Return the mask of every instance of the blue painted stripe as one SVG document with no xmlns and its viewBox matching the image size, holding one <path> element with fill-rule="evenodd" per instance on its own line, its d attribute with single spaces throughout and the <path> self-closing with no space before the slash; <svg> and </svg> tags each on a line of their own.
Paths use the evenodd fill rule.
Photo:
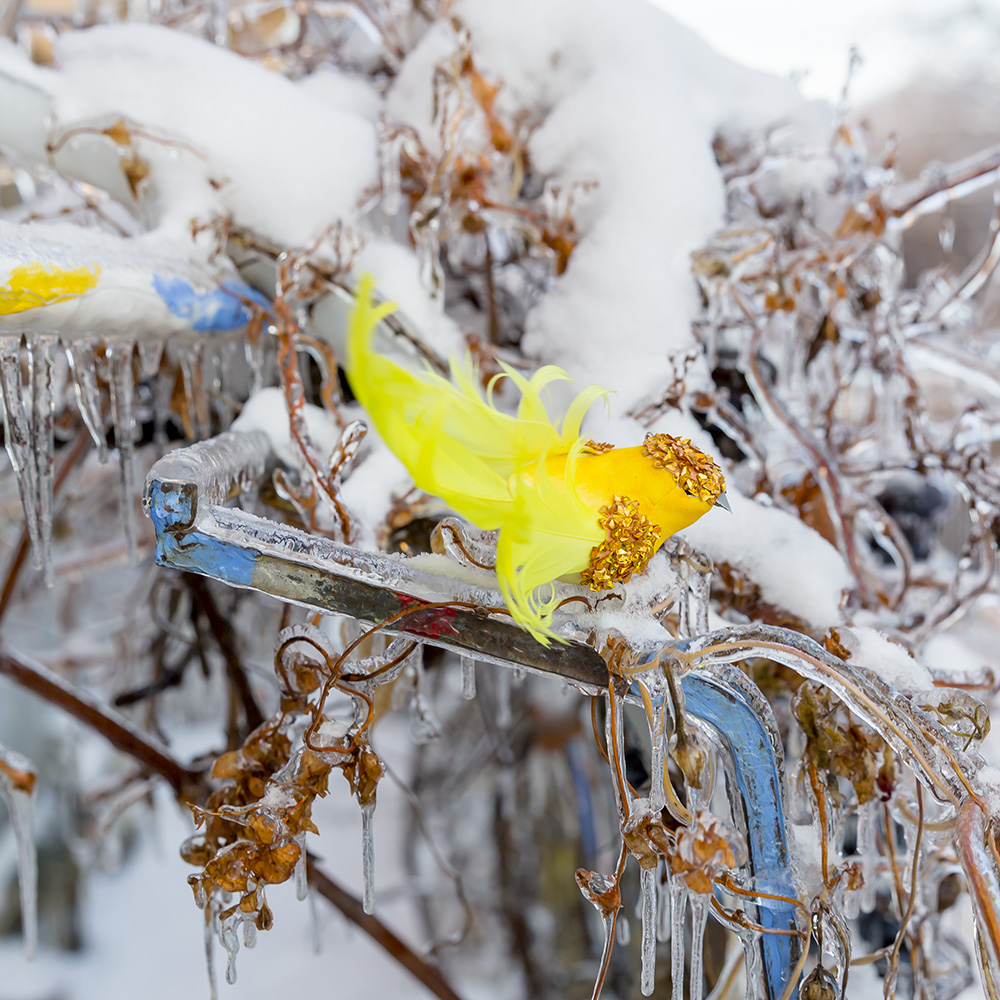
<svg viewBox="0 0 1000 1000">
<path fill-rule="evenodd" d="M 762 891 L 795 897 L 797 892 L 788 854 L 781 788 L 781 778 L 767 729 L 750 704 L 745 701 L 738 691 L 714 681 L 710 676 L 691 673 L 681 678 L 687 710 L 716 729 L 730 750 L 746 818 L 751 872 Z M 765 975 L 771 1000 L 777 1000 L 782 996 L 796 960 L 797 939 L 789 935 L 763 934 L 762 941 Z M 758 907 L 758 920 L 762 927 L 777 929 L 794 929 L 798 927 L 795 906 L 777 901 L 764 901 Z"/>
<path fill-rule="evenodd" d="M 246 326 L 253 317 L 254 311 L 250 303 L 266 310 L 272 305 L 265 297 L 245 283 L 239 281 L 227 282 L 201 291 L 182 278 L 153 274 L 153 286 L 172 314 L 188 322 L 194 331 L 210 333 L 228 331 Z"/>
</svg>

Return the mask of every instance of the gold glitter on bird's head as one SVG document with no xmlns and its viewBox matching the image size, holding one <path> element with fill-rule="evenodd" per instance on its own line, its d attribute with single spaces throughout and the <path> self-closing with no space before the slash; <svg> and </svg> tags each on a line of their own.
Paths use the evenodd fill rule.
<svg viewBox="0 0 1000 1000">
<path fill-rule="evenodd" d="M 639 512 L 639 502 L 622 495 L 615 495 L 613 501 L 600 509 L 599 526 L 607 533 L 604 541 L 593 547 L 587 568 L 581 573 L 583 581 L 594 591 L 610 589 L 618 583 L 628 581 L 633 574 L 643 572 L 655 551 L 660 529 Z"/>
<path fill-rule="evenodd" d="M 670 473 L 684 492 L 711 505 L 725 490 L 725 480 L 721 470 L 714 460 L 692 444 L 688 438 L 674 437 L 665 433 L 649 433 L 642 447 L 644 456 L 652 460 L 654 467 L 663 469 Z"/>
</svg>

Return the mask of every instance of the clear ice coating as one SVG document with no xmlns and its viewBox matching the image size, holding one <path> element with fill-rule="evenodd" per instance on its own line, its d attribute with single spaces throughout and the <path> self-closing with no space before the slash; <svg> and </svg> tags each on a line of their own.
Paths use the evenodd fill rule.
<svg viewBox="0 0 1000 1000">
<path fill-rule="evenodd" d="M 133 405 L 134 383 L 132 362 L 133 344 L 129 341 L 108 343 L 106 350 L 110 365 L 111 410 L 116 445 L 119 453 L 121 513 L 129 556 L 134 559 L 136 550 L 135 471 L 134 441 L 135 425 Z"/>
<path fill-rule="evenodd" d="M 35 471 L 32 450 L 33 438 L 22 386 L 20 354 L 21 340 L 19 336 L 0 339 L 0 377 L 2 381 L 5 445 L 16 479 L 35 560 L 40 558 L 40 535 L 37 512 Z"/>
<path fill-rule="evenodd" d="M 238 932 L 238 925 L 241 914 L 238 912 L 220 921 L 220 938 L 227 955 L 227 965 L 225 975 L 226 983 L 233 986 L 237 980 L 236 958 L 240 947 Z"/>
<path fill-rule="evenodd" d="M 476 695 L 476 661 L 473 657 L 461 656 L 461 694 L 463 699 L 468 700 L 473 700 Z"/>
<path fill-rule="evenodd" d="M 670 884 L 671 942 L 671 964 L 672 1000 L 684 1000 L 685 996 L 684 986 L 685 970 L 685 921 L 689 890 L 682 878 L 673 878 Z"/>
<path fill-rule="evenodd" d="M 73 384 L 78 410 L 98 452 L 99 460 L 104 463 L 107 457 L 107 450 L 101 401 L 97 378 L 95 355 L 95 344 L 88 340 L 79 340 L 66 347 L 66 353 Z"/>
<path fill-rule="evenodd" d="M 38 505 L 36 515 L 39 546 L 36 556 L 40 561 L 45 585 L 52 586 L 51 544 L 52 526 L 54 446 L 54 405 L 52 379 L 52 370 L 58 338 L 51 335 L 41 335 L 27 340 L 32 403 L 32 417 L 30 431 L 30 446 L 34 472 L 36 501 Z"/>
<path fill-rule="evenodd" d="M 641 917 L 641 991 L 644 996 L 652 995 L 655 985 L 655 969 L 657 934 L 658 868 L 654 867 L 640 869 Z"/>
<path fill-rule="evenodd" d="M 709 897 L 700 893 L 690 893 L 690 905 L 692 916 L 692 934 L 690 980 L 688 996 L 689 1000 L 702 1000 L 704 979 L 703 968 L 704 938 L 708 915 Z"/>
<path fill-rule="evenodd" d="M 307 899 L 308 891 L 307 852 L 306 853 L 305 835 L 304 833 L 296 839 L 300 850 L 299 856 L 294 869 L 294 875 L 296 898 L 301 901 Z"/>
<path fill-rule="evenodd" d="M 503 731 L 510 727 L 512 720 L 511 695 L 512 691 L 512 676 L 508 669 L 495 670 L 497 697 L 496 722 L 498 727 Z"/>
<path fill-rule="evenodd" d="M 365 913 L 372 914 L 375 908 L 375 859 L 373 825 L 375 806 L 374 800 L 361 806 L 362 820 L 362 868 L 364 889 L 363 896 L 363 908 Z"/>
<path fill-rule="evenodd" d="M 16 841 L 22 927 L 25 954 L 28 959 L 34 958 L 37 942 L 37 885 L 38 873 L 33 814 L 33 793 L 36 777 L 34 765 L 23 755 L 0 746 L 0 797 L 4 800 Z"/>
</svg>

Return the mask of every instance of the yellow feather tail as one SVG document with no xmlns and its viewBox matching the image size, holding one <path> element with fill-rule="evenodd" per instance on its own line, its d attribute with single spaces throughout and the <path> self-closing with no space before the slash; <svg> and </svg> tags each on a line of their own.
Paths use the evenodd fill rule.
<svg viewBox="0 0 1000 1000">
<path fill-rule="evenodd" d="M 594 514 L 577 497 L 572 487 L 572 474 L 583 443 L 578 434 L 588 407 L 605 392 L 595 385 L 577 395 L 557 428 L 548 415 L 541 393 L 552 382 L 569 378 L 560 368 L 545 366 L 528 379 L 506 366 L 483 396 L 474 364 L 451 362 L 451 382 L 429 370 L 409 371 L 372 349 L 376 325 L 396 307 L 390 304 L 372 305 L 372 279 L 365 275 L 359 284 L 357 302 L 349 324 L 345 370 L 356 398 L 366 409 L 383 440 L 407 468 L 419 488 L 442 498 L 453 509 L 484 530 L 500 529 L 497 568 L 499 582 L 513 617 L 545 643 L 553 602 L 537 597 L 535 589 L 565 574 L 579 571 L 586 565 L 591 548 L 603 538 Z M 516 417 L 502 413 L 491 404 L 494 385 L 500 377 L 510 377 L 522 394 Z M 564 493 L 551 481 L 545 467 L 546 456 L 567 455 Z"/>
</svg>

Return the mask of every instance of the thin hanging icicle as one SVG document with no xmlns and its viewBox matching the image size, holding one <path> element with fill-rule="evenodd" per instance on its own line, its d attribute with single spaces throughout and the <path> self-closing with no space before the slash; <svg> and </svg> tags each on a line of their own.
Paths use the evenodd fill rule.
<svg viewBox="0 0 1000 1000">
<path fill-rule="evenodd" d="M 476 661 L 473 657 L 461 656 L 461 694 L 463 699 L 468 700 L 473 700 L 476 696 Z"/>
<path fill-rule="evenodd" d="M 164 343 L 162 339 L 142 337 L 137 341 L 140 369 L 142 379 L 152 379 L 158 374 L 164 351 Z"/>
<path fill-rule="evenodd" d="M 37 557 L 40 562 L 45 586 L 51 586 L 53 581 L 51 556 L 54 450 L 54 401 L 52 391 L 52 367 L 58 340 L 54 335 L 43 335 L 27 339 L 31 390 L 32 412 L 30 427 L 30 446 L 33 465 L 37 511 L 37 531 L 40 543 Z"/>
<path fill-rule="evenodd" d="M 691 562 L 688 578 L 688 583 L 691 593 L 690 619 L 695 634 L 703 634 L 709 630 L 710 591 L 711 587 L 712 571 L 711 565 L 705 566 L 699 562 Z"/>
<path fill-rule="evenodd" d="M 690 906 L 692 914 L 692 940 L 689 1000 L 702 1000 L 704 979 L 703 968 L 703 960 L 704 938 L 708 915 L 709 896 L 699 893 L 692 893 L 690 897 Z"/>
<path fill-rule="evenodd" d="M 655 973 L 657 921 L 658 867 L 640 868 L 641 916 L 641 991 L 644 996 L 652 995 L 655 985 Z"/>
<path fill-rule="evenodd" d="M 202 345 L 196 344 L 191 348 L 180 351 L 180 366 L 190 427 L 196 439 L 200 440 L 208 437 L 210 433 L 210 422 L 209 399 L 204 377 Z"/>
<path fill-rule="evenodd" d="M 78 341 L 66 347 L 66 354 L 74 386 L 78 410 L 98 452 L 99 461 L 103 464 L 107 459 L 107 449 L 100 395 L 97 379 L 94 342 L 88 341 Z"/>
<path fill-rule="evenodd" d="M 733 927 L 734 931 L 741 941 L 745 965 L 746 1000 L 767 1000 L 768 994 L 768 989 L 765 977 L 760 944 L 761 932 L 748 928 Z"/>
<path fill-rule="evenodd" d="M 33 813 L 33 793 L 36 781 L 36 772 L 33 764 L 25 757 L 0 745 L 0 796 L 5 802 L 16 841 L 22 924 L 25 954 L 29 960 L 34 956 L 37 943 L 37 855 L 34 836 Z"/>
<path fill-rule="evenodd" d="M 496 674 L 497 682 L 497 702 L 496 719 L 497 725 L 502 731 L 510 727 L 512 721 L 511 698 L 511 683 L 512 679 L 508 669 L 503 668 L 498 670 Z"/>
<path fill-rule="evenodd" d="M 136 553 L 136 533 L 134 447 L 134 422 L 133 402 L 134 386 L 132 362 L 133 346 L 131 342 L 124 341 L 107 344 L 111 376 L 110 381 L 113 424 L 116 444 L 119 451 L 121 511 L 129 557 L 134 560 Z"/>
<path fill-rule="evenodd" d="M 411 737 L 414 742 L 421 745 L 435 741 L 441 738 L 443 731 L 442 725 L 435 715 L 431 704 L 424 691 L 426 681 L 423 662 L 423 645 L 418 643 L 409 658 L 409 668 L 413 673 L 414 686 L 409 720 Z"/>
<path fill-rule="evenodd" d="M 294 870 L 294 877 L 296 898 L 300 901 L 306 899 L 308 892 L 307 856 L 304 832 L 296 840 L 300 849 L 299 857 Z"/>
<path fill-rule="evenodd" d="M 214 925 L 216 921 L 216 916 L 210 904 L 205 911 L 204 940 L 204 948 L 206 963 L 206 967 L 210 990 L 210 1000 L 218 999 L 214 961 L 214 946 L 215 942 Z"/>
<path fill-rule="evenodd" d="M 650 726 L 651 746 L 650 791 L 651 808 L 654 815 L 658 815 L 665 807 L 666 799 L 664 783 L 665 779 L 665 737 L 664 733 L 665 719 L 665 699 L 661 697 L 653 700 L 653 719 Z"/>
<path fill-rule="evenodd" d="M 373 914 L 375 906 L 375 894 L 374 875 L 375 861 L 373 827 L 373 820 L 376 802 L 372 801 L 361 806 L 362 820 L 362 865 L 364 889 L 363 900 L 363 909 L 366 914 Z"/>
<path fill-rule="evenodd" d="M 878 803 L 873 799 L 868 802 L 859 805 L 857 811 L 857 852 L 860 857 L 862 867 L 863 887 L 861 891 L 860 908 L 865 912 L 869 912 L 874 908 L 876 899 L 875 873 L 878 860 L 876 842 L 878 823 Z"/>
<path fill-rule="evenodd" d="M 670 939 L 671 929 L 670 894 L 669 896 L 670 883 L 669 872 L 666 879 L 658 879 L 657 890 L 658 895 L 657 910 L 657 941 L 664 942 Z"/>
<path fill-rule="evenodd" d="M 627 947 L 631 940 L 631 929 L 630 922 L 624 914 L 620 914 L 616 926 L 616 937 L 617 943 L 623 947 Z"/>
<path fill-rule="evenodd" d="M 671 880 L 670 889 L 671 935 L 671 960 L 672 1000 L 684 1000 L 685 944 L 685 921 L 687 904 L 689 893 L 686 883 L 679 877 Z"/>
<path fill-rule="evenodd" d="M 227 984 L 234 985 L 237 981 L 236 959 L 240 946 L 239 938 L 237 932 L 238 916 L 235 914 L 221 921 L 220 936 L 224 948 L 227 954 L 227 966 L 225 976 Z"/>
<path fill-rule="evenodd" d="M 36 566 L 38 562 L 40 549 L 33 461 L 30 448 L 31 432 L 22 387 L 20 357 L 21 337 L 17 336 L 0 340 L 0 381 L 2 381 L 5 446 L 15 475 Z"/>
</svg>

